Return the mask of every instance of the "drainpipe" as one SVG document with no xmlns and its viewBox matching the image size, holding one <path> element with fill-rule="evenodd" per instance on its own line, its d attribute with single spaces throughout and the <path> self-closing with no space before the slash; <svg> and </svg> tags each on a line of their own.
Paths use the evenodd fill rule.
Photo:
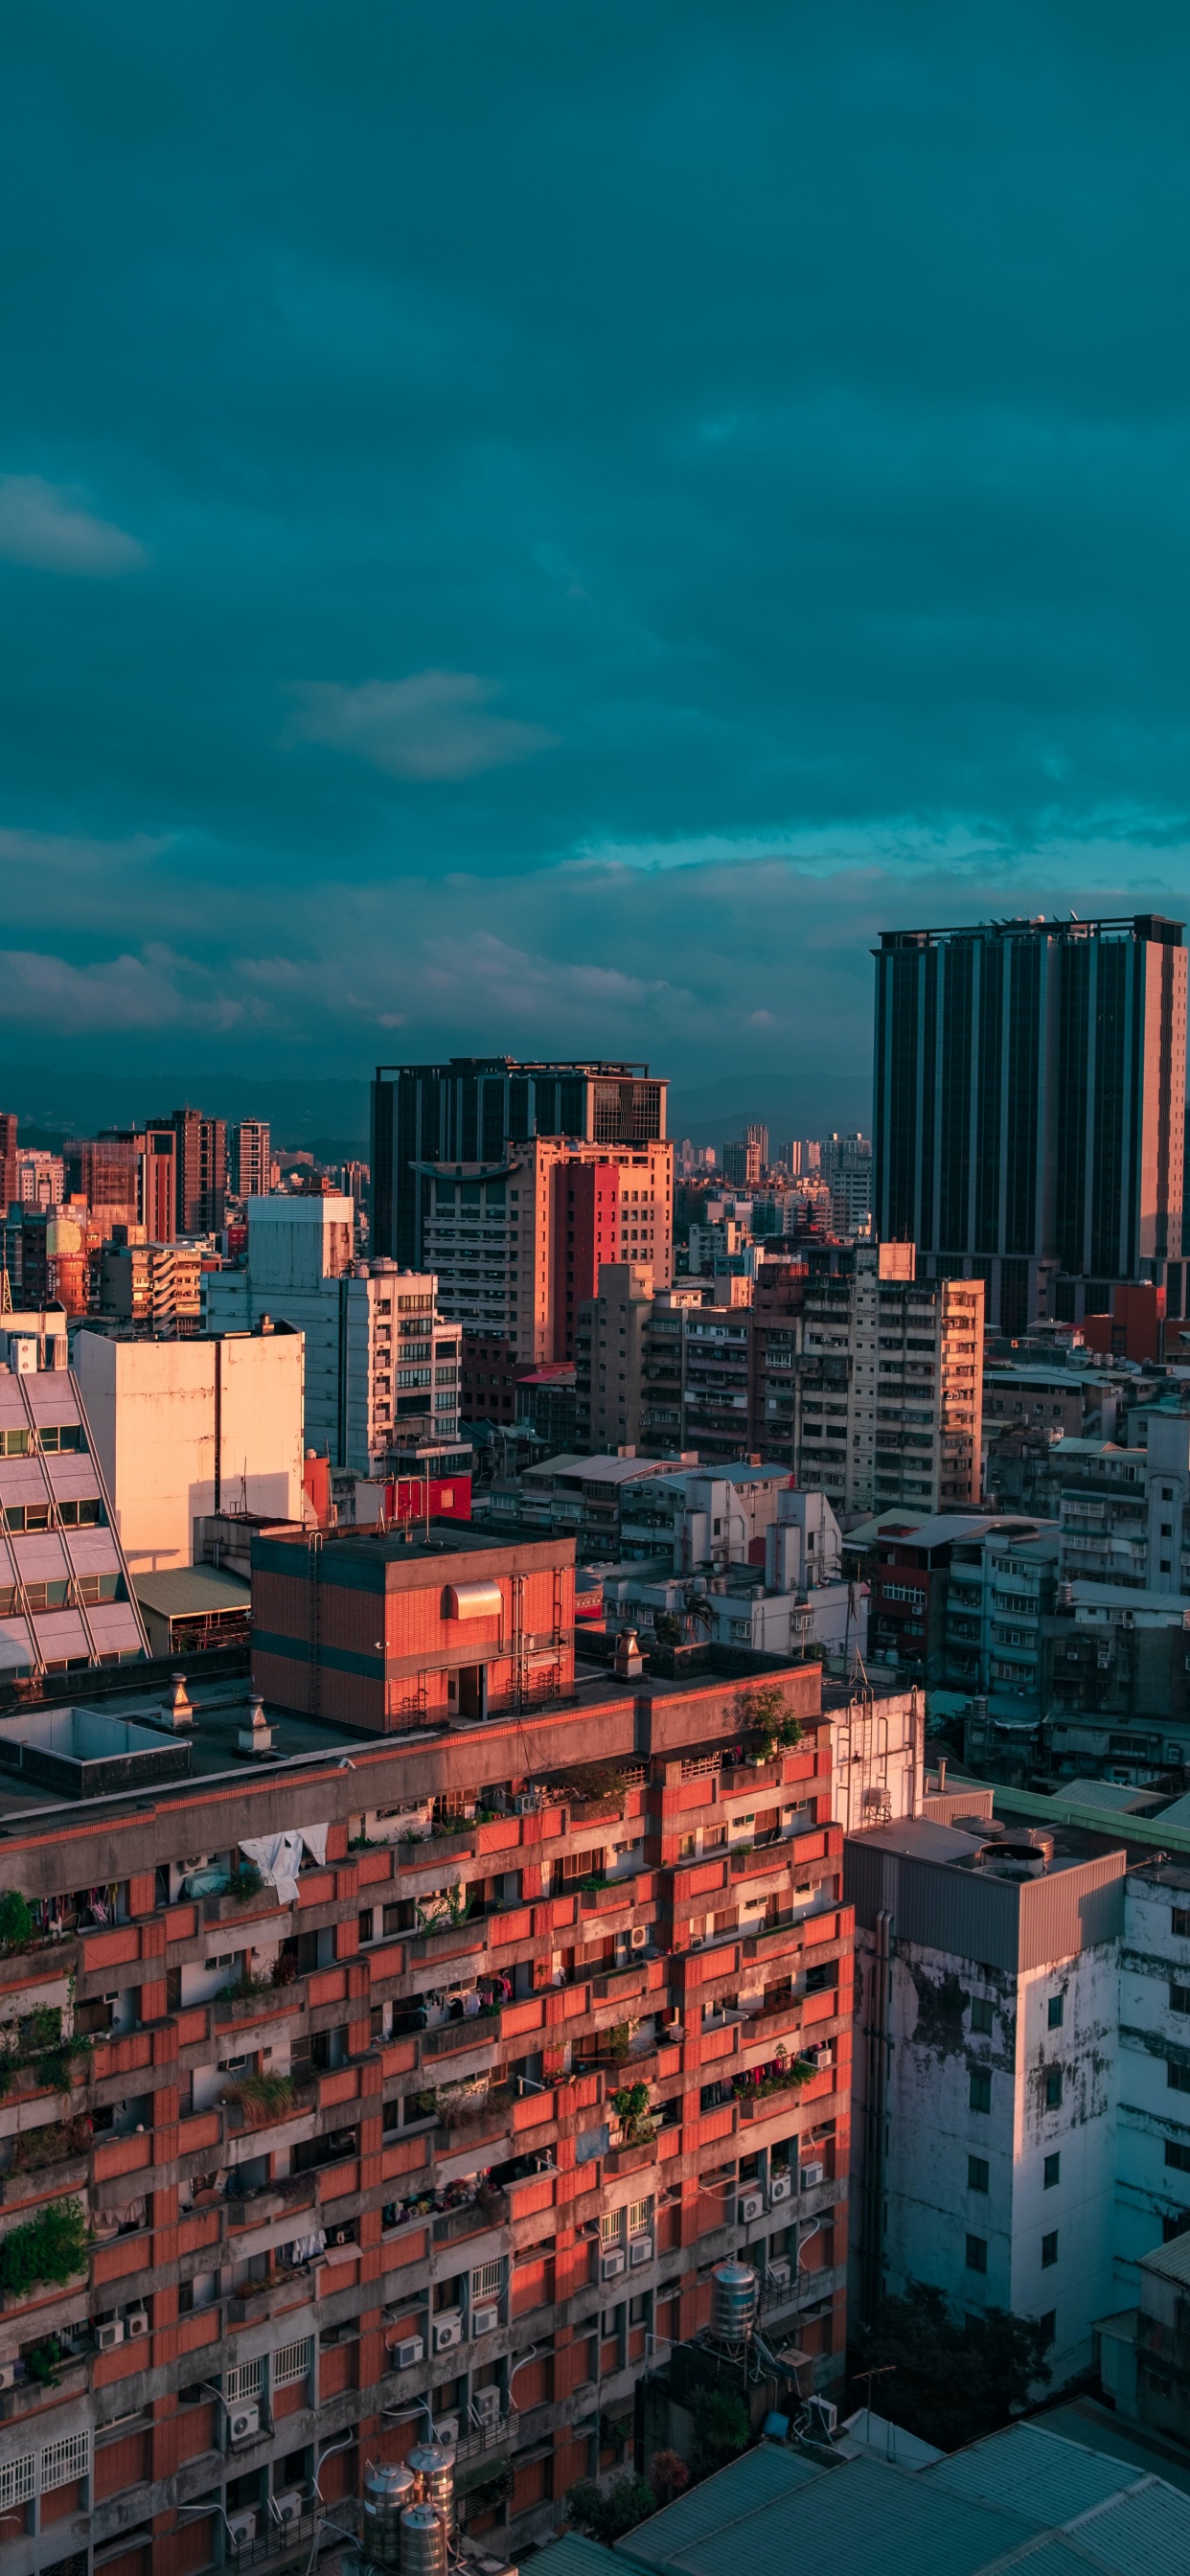
<svg viewBox="0 0 1190 2576">
<path fill-rule="evenodd" d="M 882 2250 L 885 2185 L 885 2150 L 889 2051 L 889 1990 L 892 1918 L 888 1910 L 881 1910 L 876 1917 L 870 2015 L 865 2035 L 867 2046 L 867 2086 L 861 2275 L 862 2314 L 865 2321 L 872 2319 L 882 2294 L 884 2269 Z"/>
</svg>

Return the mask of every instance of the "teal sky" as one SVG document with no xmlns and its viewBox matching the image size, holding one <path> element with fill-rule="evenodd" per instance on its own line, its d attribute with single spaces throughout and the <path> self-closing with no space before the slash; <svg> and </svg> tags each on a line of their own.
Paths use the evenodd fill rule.
<svg viewBox="0 0 1190 2576">
<path fill-rule="evenodd" d="M 736 1075 L 853 1087 L 869 1047 L 870 939 L 882 925 L 993 912 L 1183 907 L 1190 887 L 1190 152 L 1190 17 L 1174 5 L 928 5 L 486 0 L 241 0 L 238 6 L 51 0 L 7 17 L 0 170 L 0 748 L 4 1057 L 354 1076 L 384 1057 L 487 1046 L 643 1055 L 687 1086 Z"/>
</svg>

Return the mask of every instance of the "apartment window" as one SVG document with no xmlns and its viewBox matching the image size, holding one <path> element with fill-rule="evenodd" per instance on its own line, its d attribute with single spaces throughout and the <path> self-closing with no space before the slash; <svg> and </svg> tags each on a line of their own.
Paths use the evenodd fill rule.
<svg viewBox="0 0 1190 2576">
<path fill-rule="evenodd" d="M 601 2244 L 609 2245 L 618 2242 L 621 2228 L 621 2212 L 617 2211 L 601 2213 L 599 2224 L 600 2240 Z"/>
<path fill-rule="evenodd" d="M 1043 2345 L 1047 2349 L 1053 2345 L 1056 2340 L 1056 2309 L 1042 2314 L 1037 2321 L 1041 2334 Z"/>
<path fill-rule="evenodd" d="M 1054 2153 L 1046 2156 L 1044 2163 L 1043 2184 L 1045 2189 L 1056 2187 L 1060 2180 L 1060 2154 Z"/>
<path fill-rule="evenodd" d="M 968 2187 L 970 2191 L 986 2194 L 989 2189 L 989 2165 L 987 2160 L 973 2156 L 968 2156 Z"/>
<path fill-rule="evenodd" d="M 969 2233 L 966 2238 L 966 2268 L 976 2273 L 987 2274 L 987 2241 Z"/>
<path fill-rule="evenodd" d="M 1190 1937 L 1190 1909 L 1180 1908 L 1172 1908 L 1171 1927 L 1173 1934 L 1177 1937 Z"/>
<path fill-rule="evenodd" d="M 975 1997 L 971 2001 L 970 2022 L 973 2033 L 989 2035 L 993 2032 L 993 2006 L 991 2001 L 985 1998 Z"/>
<path fill-rule="evenodd" d="M 630 2237 L 647 2233 L 649 2225 L 649 2201 L 645 2199 L 629 2205 L 628 2216 L 628 2232 Z"/>
<path fill-rule="evenodd" d="M 473 2269 L 471 2277 L 471 2297 L 473 2302 L 492 2299 L 499 2296 L 503 2282 L 503 2258 L 496 2258 Z"/>
<path fill-rule="evenodd" d="M 1058 2231 L 1054 2230 L 1042 2236 L 1041 2259 L 1042 2268 L 1050 2268 L 1058 2262 Z"/>
<path fill-rule="evenodd" d="M 1046 2071 L 1045 2084 L 1045 2104 L 1047 2108 L 1059 2107 L 1063 2099 L 1063 2070 L 1059 2068 L 1051 2068 Z"/>
<path fill-rule="evenodd" d="M 1048 2002 L 1048 2028 L 1053 2029 L 1062 2027 L 1064 2015 L 1064 1995 L 1060 1993 L 1049 1997 Z"/>
<path fill-rule="evenodd" d="M 1167 2061 L 1167 2086 L 1190 2094 L 1190 2064 L 1183 2065 Z"/>
<path fill-rule="evenodd" d="M 1190 2014 L 1190 1986 L 1171 1981 L 1169 1991 L 1170 2010 L 1178 2014 Z"/>
<path fill-rule="evenodd" d="M 970 2073 L 969 2103 L 971 2110 L 983 2113 L 991 2113 L 991 2072 L 986 2069 L 974 2069 Z"/>
</svg>

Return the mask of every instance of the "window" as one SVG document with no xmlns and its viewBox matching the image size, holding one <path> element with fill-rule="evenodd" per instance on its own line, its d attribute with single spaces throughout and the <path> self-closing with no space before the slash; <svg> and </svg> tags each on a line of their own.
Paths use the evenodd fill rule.
<svg viewBox="0 0 1190 2576">
<path fill-rule="evenodd" d="M 1048 2028 L 1053 2029 L 1062 2027 L 1064 2015 L 1064 1995 L 1060 1993 L 1049 1998 L 1047 2010 Z"/>
<path fill-rule="evenodd" d="M 1056 2309 L 1044 2313 L 1037 2321 L 1039 2326 L 1044 2347 L 1048 2349 L 1056 2340 Z"/>
<path fill-rule="evenodd" d="M 1054 2153 L 1046 2156 L 1044 2161 L 1043 2186 L 1046 2190 L 1058 2186 L 1060 2179 L 1060 2154 Z"/>
<path fill-rule="evenodd" d="M 1054 2230 L 1042 2236 L 1041 2259 L 1042 2268 L 1049 2268 L 1058 2262 L 1058 2231 Z"/>
<path fill-rule="evenodd" d="M 1169 2168 L 1190 2172 L 1190 2147 L 1168 2139 L 1165 2143 L 1164 2156 L 1165 2165 Z"/>
<path fill-rule="evenodd" d="M 993 2032 L 993 2004 L 988 1998 L 974 1997 L 971 2003 L 970 2020 L 972 2032 L 989 2035 Z"/>
<path fill-rule="evenodd" d="M 974 2069 L 970 2075 L 969 2104 L 971 2109 L 983 2113 L 991 2113 L 991 2072 L 986 2069 Z"/>
<path fill-rule="evenodd" d="M 1183 2015 L 1190 2014 L 1190 1986 L 1171 1981 L 1169 1991 L 1169 2005 L 1172 2012 Z"/>
<path fill-rule="evenodd" d="M 649 2201 L 645 2199 L 628 2205 L 628 2233 L 630 2237 L 647 2233 L 649 2224 Z"/>
<path fill-rule="evenodd" d="M 1172 1909 L 1171 1926 L 1173 1934 L 1177 1937 L 1190 1937 L 1190 1909 L 1176 1907 Z"/>
<path fill-rule="evenodd" d="M 497 2298 L 501 2292 L 503 2280 L 503 2258 L 495 2258 L 472 2269 L 471 2278 L 471 2297 L 473 2302 Z"/>
<path fill-rule="evenodd" d="M 618 2211 L 601 2213 L 599 2224 L 600 2242 L 606 2245 L 613 2244 L 619 2241 L 622 2214 Z"/>
<path fill-rule="evenodd" d="M 972 2271 L 983 2274 L 987 2273 L 987 2241 L 973 2235 L 968 2234 L 966 2238 L 966 2268 Z"/>
<path fill-rule="evenodd" d="M 1046 2071 L 1045 2082 L 1045 2107 L 1052 2108 L 1060 2106 L 1063 2099 L 1063 2070 L 1059 2068 L 1051 2068 Z"/>
<path fill-rule="evenodd" d="M 1167 2085 L 1182 2092 L 1190 2093 L 1190 2064 L 1178 2064 L 1167 2060 Z"/>
<path fill-rule="evenodd" d="M 968 2190 L 985 2194 L 989 2191 L 989 2166 L 987 2160 L 973 2156 L 968 2156 Z"/>
</svg>

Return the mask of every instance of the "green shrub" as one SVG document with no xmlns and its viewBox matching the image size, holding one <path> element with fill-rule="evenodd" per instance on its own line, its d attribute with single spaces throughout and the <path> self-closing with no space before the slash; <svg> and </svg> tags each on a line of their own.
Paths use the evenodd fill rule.
<svg viewBox="0 0 1190 2576">
<path fill-rule="evenodd" d="M 229 2088 L 228 2099 L 241 2102 L 251 2123 L 256 2125 L 268 2119 L 278 2117 L 293 2108 L 295 2096 L 292 2080 L 283 2074 L 255 2073 L 241 2079 Z"/>
<path fill-rule="evenodd" d="M 231 1870 L 228 1892 L 238 1899 L 247 1900 L 260 1892 L 264 1883 L 259 1868 L 254 1864 L 242 1861 Z"/>
<path fill-rule="evenodd" d="M 31 1909 L 23 1895 L 15 1891 L 5 1891 L 0 1897 L 0 1945 L 6 1951 L 21 1947 L 31 1938 L 34 1926 Z"/>
<path fill-rule="evenodd" d="M 580 2480 L 571 2489 L 566 2499 L 566 2512 L 573 2526 L 607 2547 L 613 2546 L 618 2539 L 656 2511 L 656 2500 L 652 2490 L 643 2478 L 625 2472 L 604 2489 L 591 2479 Z"/>
<path fill-rule="evenodd" d="M 86 2262 L 87 2232 L 82 2202 L 71 2198 L 52 2202 L 31 2221 L 10 2231 L 0 2239 L 0 2290 L 19 2297 L 39 2283 L 65 2284 L 79 2274 Z"/>
<path fill-rule="evenodd" d="M 695 2476 L 701 2478 L 712 2474 L 742 2452 L 747 2446 L 750 2436 L 749 2420 L 742 2399 L 729 2389 L 702 2388 L 693 2391 L 687 2401 L 694 2420 L 694 2439 L 691 2465 Z"/>
</svg>

